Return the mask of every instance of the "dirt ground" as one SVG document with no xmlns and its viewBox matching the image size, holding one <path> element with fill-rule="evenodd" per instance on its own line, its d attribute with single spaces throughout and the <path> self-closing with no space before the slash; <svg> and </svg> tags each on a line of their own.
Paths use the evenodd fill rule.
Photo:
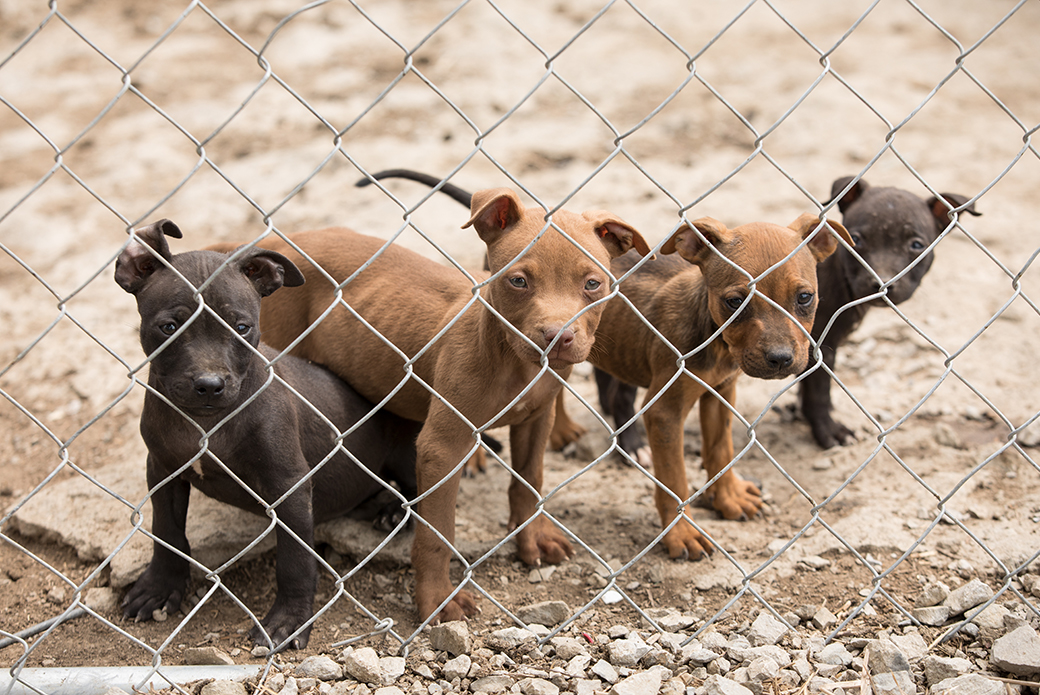
<svg viewBox="0 0 1040 695">
<path fill-rule="evenodd" d="M 774 3 L 805 38 L 759 1 L 701 54 L 744 4 L 637 2 L 666 38 L 627 4 L 616 4 L 579 36 L 603 5 L 593 1 L 495 3 L 471 2 L 457 11 L 450 0 L 364 2 L 367 19 L 351 3 L 334 1 L 298 15 L 275 32 L 264 54 L 279 81 L 268 79 L 244 43 L 258 50 L 297 4 L 286 0 L 217 1 L 206 5 L 226 28 L 197 6 L 155 50 L 148 51 L 185 11 L 179 3 L 63 2 L 38 34 L 22 43 L 48 15 L 45 5 L 0 2 L 0 184 L 0 510 L 32 504 L 36 488 L 132 460 L 144 478 L 144 447 L 136 430 L 143 392 L 128 389 L 127 371 L 142 363 L 134 302 L 111 279 L 128 224 L 169 217 L 186 232 L 175 253 L 218 240 L 248 241 L 265 230 L 265 213 L 285 233 L 337 223 L 386 238 L 402 227 L 402 207 L 378 190 L 351 187 L 363 170 L 404 166 L 443 175 L 461 166 L 453 181 L 469 189 L 519 184 L 547 204 L 614 211 L 657 243 L 676 225 L 679 203 L 732 225 L 762 219 L 786 224 L 827 197 L 832 180 L 870 167 L 865 179 L 928 196 L 924 185 L 976 197 L 981 213 L 940 242 L 932 270 L 902 312 L 875 309 L 838 356 L 841 381 L 885 430 L 885 435 L 837 388 L 837 412 L 860 436 L 853 445 L 821 452 L 792 408 L 796 395 L 789 383 L 741 380 L 738 408 L 758 437 L 737 466 L 762 481 L 769 505 L 761 518 L 732 523 L 700 508 L 694 516 L 728 553 L 699 563 L 673 562 L 652 546 L 617 582 L 642 609 L 669 607 L 707 621 L 741 589 L 741 571 L 778 611 L 825 600 L 843 616 L 859 606 L 876 573 L 895 567 L 881 585 L 905 607 L 932 577 L 954 585 L 976 575 L 998 588 L 1010 570 L 1040 571 L 1040 472 L 1035 449 L 1001 449 L 1011 431 L 1040 413 L 1040 317 L 1036 308 L 1040 159 L 1022 144 L 1040 119 L 1040 6 L 1031 2 L 977 46 L 1014 3 L 937 0 L 918 2 L 942 31 L 907 3 L 881 3 L 828 58 L 833 71 L 800 103 L 823 69 L 816 49 L 829 50 L 869 7 L 866 1 Z M 648 476 L 609 458 L 569 480 L 608 447 L 608 434 L 573 396 L 570 412 L 591 430 L 577 447 L 547 456 L 547 491 L 561 486 L 546 508 L 602 558 L 627 563 L 653 544 L 658 531 Z M 102 563 L 114 547 L 79 554 L 53 537 L 28 537 L 9 515 L 0 517 L 0 630 L 13 634 L 61 612 L 81 582 L 110 583 Z M 135 624 L 105 614 L 126 636 L 92 617 L 69 622 L 31 652 L 28 666 L 144 664 L 181 620 Z M 588 548 L 537 584 L 507 545 L 474 572 L 475 583 L 509 609 L 552 597 L 578 610 L 602 588 Z M 416 628 L 410 567 L 379 562 L 344 585 L 358 601 L 406 637 Z M 460 537 L 492 542 L 505 534 L 507 471 L 497 468 L 462 483 L 458 524 Z M 229 598 L 217 596 L 172 638 L 167 664 L 186 646 L 216 642 L 247 663 L 246 616 Z M 410 219 L 464 266 L 480 268 L 483 250 L 456 203 L 431 197 Z M 259 614 L 274 596 L 272 552 L 230 567 L 225 585 Z M 372 629 L 372 619 L 340 600 L 317 622 L 307 654 Z M 864 633 L 903 619 L 889 601 L 875 598 L 875 611 L 849 624 Z M 696 417 L 687 424 L 687 463 L 695 485 L 702 482 Z M 409 209 L 428 192 L 416 184 L 394 183 L 388 188 Z M 597 604 L 595 625 L 633 618 L 633 609 Z M 509 622 L 485 597 L 475 630 Z M 592 404 L 594 387 L 586 364 L 571 383 Z M 400 241 L 432 257 L 438 253 L 411 228 Z M 699 73 L 650 120 L 641 123 L 688 78 L 691 56 Z M 423 78 L 408 73 L 382 98 L 405 64 L 403 45 Z M 758 601 L 747 594 L 723 620 L 735 621 Z M 930 526 L 941 498 L 957 522 Z M 0 665 L 10 666 L 25 653 L 16 645 L 0 650 Z M 748 424 L 735 424 L 738 452 L 748 441 Z M 955 67 L 962 47 L 965 67 L 928 98 Z M 332 580 L 323 576 L 319 601 L 333 594 Z M 779 559 L 772 555 L 808 526 Z M 762 144 L 734 112 L 765 136 Z M 350 560 L 329 555 L 340 572 Z"/>
</svg>

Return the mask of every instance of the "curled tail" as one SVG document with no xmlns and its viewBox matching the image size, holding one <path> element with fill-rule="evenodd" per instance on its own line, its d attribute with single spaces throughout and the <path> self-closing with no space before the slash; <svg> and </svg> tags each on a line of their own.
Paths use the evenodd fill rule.
<svg viewBox="0 0 1040 695">
<path fill-rule="evenodd" d="M 453 184 L 444 182 L 440 178 L 430 175 L 405 169 L 391 169 L 372 174 L 367 178 L 363 178 L 356 182 L 354 186 L 361 187 L 369 185 L 374 181 L 390 178 L 402 178 L 422 183 L 432 188 L 440 186 L 439 191 L 447 195 L 467 208 L 471 207 L 472 194 Z"/>
</svg>

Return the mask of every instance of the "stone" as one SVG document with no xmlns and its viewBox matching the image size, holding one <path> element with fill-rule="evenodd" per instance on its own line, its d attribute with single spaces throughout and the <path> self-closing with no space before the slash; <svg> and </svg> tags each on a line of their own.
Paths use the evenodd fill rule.
<svg viewBox="0 0 1040 695">
<path fill-rule="evenodd" d="M 682 648 L 680 655 L 680 661 L 685 663 L 688 662 L 698 666 L 706 665 L 721 656 L 714 651 L 697 646 L 692 643 Z"/>
<path fill-rule="evenodd" d="M 993 590 L 979 579 L 974 579 L 950 592 L 942 605 L 949 607 L 951 616 L 957 616 L 983 603 L 993 596 Z"/>
<path fill-rule="evenodd" d="M 788 631 L 788 627 L 774 617 L 771 613 L 763 610 L 753 622 L 747 635 L 750 642 L 753 646 L 775 645 L 784 634 Z"/>
<path fill-rule="evenodd" d="M 1004 626 L 1004 618 L 1010 614 L 1007 608 L 995 603 L 988 606 L 977 614 L 972 620 L 973 623 L 984 629 L 997 630 L 1002 630 Z"/>
<path fill-rule="evenodd" d="M 964 658 L 942 657 L 935 655 L 927 655 L 922 659 L 920 664 L 925 675 L 926 681 L 929 685 L 934 685 L 944 680 L 952 679 L 965 674 L 971 670 L 972 666 L 971 662 Z"/>
<path fill-rule="evenodd" d="M 234 665 L 233 659 L 226 653 L 214 646 L 203 646 L 205 647 L 188 648 L 183 651 L 183 659 L 185 665 Z"/>
<path fill-rule="evenodd" d="M 378 688 L 374 691 L 374 695 L 405 695 L 403 691 L 397 686 L 390 685 Z"/>
<path fill-rule="evenodd" d="M 214 680 L 202 687 L 200 691 L 200 695 L 247 695 L 247 691 L 245 685 L 239 682 L 226 680 Z"/>
<path fill-rule="evenodd" d="M 472 664 L 471 658 L 466 654 L 460 654 L 459 656 L 446 662 L 442 668 L 442 674 L 445 680 L 451 681 L 457 678 L 461 679 L 467 677 Z"/>
<path fill-rule="evenodd" d="M 780 668 L 776 661 L 769 657 L 763 656 L 755 659 L 748 665 L 747 670 L 749 680 L 760 682 L 773 679 L 778 676 Z"/>
<path fill-rule="evenodd" d="M 990 656 L 990 663 L 995 667 L 1003 671 L 1020 676 L 1031 676 L 1040 673 L 1040 637 L 1034 629 L 1027 625 L 1023 625 L 996 640 L 993 644 Z"/>
<path fill-rule="evenodd" d="M 394 683 L 405 673 L 406 663 L 404 657 L 388 656 L 380 659 L 379 663 L 381 675 L 381 682 L 385 685 L 390 685 Z"/>
<path fill-rule="evenodd" d="M 869 654 L 868 667 L 873 674 L 879 674 L 910 670 L 909 661 L 904 653 L 893 643 L 887 639 L 874 640 L 869 643 Z"/>
<path fill-rule="evenodd" d="M 949 590 L 947 586 L 940 582 L 934 582 L 926 584 L 921 593 L 915 601 L 915 607 L 932 607 L 941 605 L 949 594 Z"/>
<path fill-rule="evenodd" d="M 944 680 L 930 687 L 928 695 L 1005 695 L 1006 691 L 1003 683 L 987 678 L 978 674 L 966 674 L 955 678 Z"/>
<path fill-rule="evenodd" d="M 295 669 L 294 673 L 297 678 L 314 678 L 321 681 L 329 681 L 343 679 L 343 668 L 329 657 L 324 655 L 306 657 Z"/>
<path fill-rule="evenodd" d="M 890 640 L 906 657 L 909 662 L 914 663 L 927 654 L 928 646 L 923 637 L 917 631 L 912 631 L 902 635 L 891 635 Z"/>
<path fill-rule="evenodd" d="M 601 659 L 596 662 L 590 669 L 592 673 L 607 683 L 613 684 L 617 682 L 619 678 L 618 671 L 608 662 Z"/>
<path fill-rule="evenodd" d="M 909 670 L 899 670 L 894 672 L 876 673 L 872 674 L 871 679 L 874 695 L 910 695 L 916 692 L 916 685 L 912 675 Z"/>
<path fill-rule="evenodd" d="M 546 626 L 555 626 L 569 617 L 572 611 L 564 601 L 558 601 L 547 601 L 526 606 L 516 611 L 517 617 L 525 623 L 534 623 Z"/>
<path fill-rule="evenodd" d="M 382 676 L 379 663 L 379 657 L 372 647 L 363 647 L 354 650 L 345 656 L 343 663 L 346 672 L 356 680 L 369 684 L 380 684 Z"/>
<path fill-rule="evenodd" d="M 528 576 L 528 583 L 540 583 L 544 581 L 548 581 L 555 572 L 557 568 L 553 565 L 545 565 L 547 566 L 538 567 L 531 569 Z"/>
<path fill-rule="evenodd" d="M 559 695 L 560 690 L 558 686 L 551 682 L 542 678 L 529 678 L 522 680 L 519 684 L 522 695 Z"/>
<path fill-rule="evenodd" d="M 641 659 L 650 651 L 650 647 L 639 637 L 634 636 L 626 639 L 616 640 L 607 645 L 608 658 L 611 664 L 616 667 L 627 667 L 632 668 L 636 667 Z"/>
<path fill-rule="evenodd" d="M 609 691 L 610 695 L 658 695 L 662 685 L 662 679 L 661 672 L 657 669 L 648 669 L 634 674 L 614 684 Z"/>
<path fill-rule="evenodd" d="M 537 641 L 537 635 L 530 630 L 517 627 L 509 627 L 494 631 L 487 637 L 487 646 L 492 649 L 503 651 L 510 649 L 514 649 L 527 642 L 533 642 Z"/>
<path fill-rule="evenodd" d="M 119 609 L 119 597 L 116 591 L 109 587 L 94 587 L 87 590 L 84 597 L 84 602 L 86 606 L 99 613 L 103 614 L 115 612 Z"/>
<path fill-rule="evenodd" d="M 474 681 L 470 684 L 470 690 L 475 693 L 496 693 L 508 690 L 513 686 L 513 678 L 503 675 L 495 675 L 481 678 Z"/>
<path fill-rule="evenodd" d="M 826 646 L 815 655 L 816 660 L 823 664 L 840 666 L 845 667 L 852 663 L 853 655 L 846 649 L 844 645 L 836 642 L 832 642 Z"/>
<path fill-rule="evenodd" d="M 923 625 L 932 626 L 942 626 L 950 616 L 950 610 L 948 606 L 937 605 L 939 606 L 917 607 L 911 609 L 911 615 Z"/>
<path fill-rule="evenodd" d="M 556 651 L 556 656 L 561 659 L 566 661 L 570 661 L 575 657 L 581 655 L 587 655 L 587 650 L 584 644 L 580 640 L 570 637 L 557 635 L 550 640 L 550 643 Z"/>
<path fill-rule="evenodd" d="M 811 616 L 812 623 L 816 628 L 822 632 L 829 632 L 837 623 L 837 617 L 828 609 L 823 605 Z"/>
<path fill-rule="evenodd" d="M 704 681 L 704 695 L 753 695 L 752 691 L 736 682 L 722 677 L 718 675 L 711 675 Z"/>
<path fill-rule="evenodd" d="M 454 656 L 470 653 L 471 647 L 471 638 L 467 622 L 459 620 L 439 624 L 432 627 L 429 634 L 431 648 L 440 651 L 445 651 Z"/>
</svg>

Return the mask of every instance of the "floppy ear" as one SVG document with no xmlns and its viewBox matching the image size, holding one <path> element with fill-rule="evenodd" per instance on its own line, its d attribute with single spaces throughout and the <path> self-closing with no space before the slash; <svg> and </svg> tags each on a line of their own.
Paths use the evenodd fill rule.
<svg viewBox="0 0 1040 695">
<path fill-rule="evenodd" d="M 522 216 L 524 208 L 517 194 L 510 189 L 502 188 L 480 190 L 473 194 L 471 201 L 471 218 L 462 228 L 464 229 L 472 225 L 476 230 L 479 236 L 486 244 L 490 244 L 500 237 L 502 233 L 516 224 Z"/>
<path fill-rule="evenodd" d="M 816 259 L 817 263 L 821 262 L 828 257 L 836 250 L 838 245 L 834 235 L 840 236 L 850 247 L 854 245 L 850 235 L 843 225 L 833 220 L 828 220 L 825 227 L 809 239 L 807 246 Z M 804 213 L 788 226 L 804 239 L 814 234 L 821 222 L 820 218 L 809 213 Z"/>
<path fill-rule="evenodd" d="M 861 179 L 839 200 L 838 205 L 840 212 L 844 214 L 846 211 L 870 186 L 865 180 Z M 847 176 L 836 180 L 832 183 L 831 199 L 828 203 L 833 202 L 841 192 L 855 177 L 851 176 Z"/>
<path fill-rule="evenodd" d="M 650 251 L 649 245 L 638 231 L 610 212 L 602 211 L 587 211 L 582 213 L 583 217 L 593 224 L 596 233 L 612 259 L 621 256 L 634 248 L 641 256 L 646 256 Z"/>
<path fill-rule="evenodd" d="M 928 199 L 927 204 L 936 222 L 939 233 L 946 229 L 951 220 L 949 215 L 950 211 L 950 207 L 957 208 L 965 204 L 970 198 L 959 194 L 947 193 L 940 193 L 941 198 L 933 196 Z M 980 216 L 983 214 L 976 211 L 973 203 L 960 212 L 966 212 L 974 216 Z M 949 208 L 945 203 L 949 202 Z"/>
<path fill-rule="evenodd" d="M 710 253 L 709 245 L 718 248 L 728 243 L 732 238 L 732 234 L 723 223 L 710 217 L 703 217 L 693 221 L 690 225 L 684 224 L 677 229 L 665 242 L 661 248 L 663 255 L 678 252 L 681 257 L 691 263 L 698 265 L 703 262 L 705 253 Z M 701 233 L 699 236 L 694 228 Z"/>
<path fill-rule="evenodd" d="M 182 234 L 177 225 L 167 219 L 162 219 L 143 228 L 132 230 L 135 236 L 117 258 L 115 272 L 115 280 L 126 292 L 134 294 L 142 288 L 147 280 L 161 265 L 155 254 L 169 262 L 173 259 L 165 237 L 182 238 Z M 154 255 L 148 248 L 154 249 Z"/>
<path fill-rule="evenodd" d="M 260 248 L 256 248 L 243 255 L 237 262 L 238 266 L 243 273 L 252 283 L 262 298 L 266 297 L 283 286 L 292 287 L 304 284 L 305 280 L 299 269 L 286 257 L 276 252 Z"/>
</svg>

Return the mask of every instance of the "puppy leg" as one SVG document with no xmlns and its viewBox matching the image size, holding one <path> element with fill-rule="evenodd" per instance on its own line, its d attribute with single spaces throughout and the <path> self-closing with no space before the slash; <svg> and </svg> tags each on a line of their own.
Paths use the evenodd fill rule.
<svg viewBox="0 0 1040 695">
<path fill-rule="evenodd" d="M 512 467 L 530 487 L 537 491 L 541 490 L 543 479 L 543 469 L 545 445 L 553 425 L 554 406 L 549 404 L 525 422 L 509 427 Z M 537 515 L 517 536 L 520 557 L 526 564 L 538 566 L 543 560 L 556 565 L 573 555 L 573 549 L 565 534 L 543 515 Z M 510 517 L 509 529 L 517 528 L 533 516 L 537 510 L 537 499 L 525 485 L 514 478 L 509 486 Z M 558 399 L 555 407 L 559 407 Z"/>
<path fill-rule="evenodd" d="M 693 396 L 698 388 L 691 380 L 684 378 L 670 388 L 646 410 L 644 417 L 650 448 L 652 453 L 654 474 L 660 483 L 655 489 L 655 501 L 663 527 L 668 527 L 680 513 L 683 517 L 667 532 L 662 541 L 672 558 L 689 558 L 696 559 L 713 552 L 713 548 L 706 538 L 687 521 L 688 513 L 685 506 L 679 512 L 679 506 L 689 495 L 689 486 L 685 466 L 683 447 L 683 424 L 693 402 Z M 652 384 L 645 399 L 649 400 L 664 384 Z"/>
<path fill-rule="evenodd" d="M 587 429 L 573 421 L 566 411 L 564 403 L 564 389 L 561 389 L 556 399 L 556 410 L 554 424 L 549 439 L 549 446 L 551 450 L 556 451 L 562 450 L 566 445 L 577 440 L 586 433 Z"/>
<path fill-rule="evenodd" d="M 438 536 L 442 536 L 450 544 L 455 542 L 455 514 L 457 495 L 461 473 L 450 473 L 467 456 L 473 439 L 464 424 L 441 404 L 435 401 L 431 405 L 429 415 L 417 441 L 418 456 L 416 465 L 418 493 L 421 499 L 416 508 L 418 516 L 412 550 L 412 560 L 415 571 L 415 598 L 420 618 L 425 621 L 455 589 L 450 580 L 450 561 L 454 553 Z M 459 620 L 478 613 L 475 597 L 469 592 L 462 589 L 440 611 L 433 622 Z"/>
<path fill-rule="evenodd" d="M 814 438 L 822 449 L 827 449 L 855 441 L 855 436 L 851 429 L 832 418 L 833 407 L 830 393 L 831 385 L 831 376 L 822 367 L 805 376 L 800 386 L 800 395 L 802 414 L 810 424 Z M 824 363 L 833 371 L 836 361 L 836 350 L 825 342 L 821 347 Z"/>
<path fill-rule="evenodd" d="M 604 371 L 596 368 L 594 372 L 597 384 L 600 404 L 604 414 L 612 417 L 615 427 L 619 427 L 632 420 L 635 414 L 635 403 L 637 395 L 637 387 L 623 382 Z M 617 434 L 618 445 L 624 451 L 635 457 L 639 449 L 643 447 L 645 443 L 637 422 L 633 422 L 630 426 Z"/>
<path fill-rule="evenodd" d="M 189 562 L 157 540 L 154 544 L 152 559 L 144 572 L 127 593 L 122 603 L 124 617 L 139 621 L 151 619 L 154 610 L 163 610 L 172 613 L 180 609 L 189 577 Z M 189 543 L 184 533 L 191 485 L 179 478 L 171 480 L 161 487 L 155 488 L 164 478 L 153 456 L 149 453 L 147 468 L 147 481 L 150 489 L 155 489 L 151 499 L 152 511 L 152 531 L 155 536 L 186 555 L 190 553 Z"/>
<path fill-rule="evenodd" d="M 709 479 L 713 477 L 733 459 L 734 450 L 732 436 L 732 414 L 727 405 L 710 392 L 705 392 L 700 398 L 699 406 L 702 435 L 702 460 Z M 726 519 L 748 518 L 758 513 L 763 504 L 760 491 L 753 483 L 741 479 L 731 467 L 711 487 L 708 493 L 714 507 Z M 737 378 L 734 376 L 715 389 L 730 404 L 735 402 Z"/>
</svg>

